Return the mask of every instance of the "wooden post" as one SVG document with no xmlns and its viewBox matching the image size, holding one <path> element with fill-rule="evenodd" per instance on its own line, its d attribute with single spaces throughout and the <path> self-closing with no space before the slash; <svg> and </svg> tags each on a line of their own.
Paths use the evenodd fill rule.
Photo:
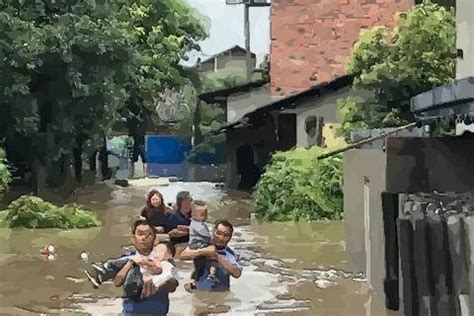
<svg viewBox="0 0 474 316">
<path fill-rule="evenodd" d="M 377 136 L 371 137 L 366 138 L 357 142 L 353 143 L 336 150 L 321 155 L 317 157 L 318 161 L 335 155 L 357 147 L 364 144 L 369 143 L 376 140 L 384 138 L 390 135 L 395 134 L 400 131 L 410 128 L 415 127 L 417 123 L 415 122 L 396 128 L 393 130 L 389 132 L 383 133 Z"/>
</svg>

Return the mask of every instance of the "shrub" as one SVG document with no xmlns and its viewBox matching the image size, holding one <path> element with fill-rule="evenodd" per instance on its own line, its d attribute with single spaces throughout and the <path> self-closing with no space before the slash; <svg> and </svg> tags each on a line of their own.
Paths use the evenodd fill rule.
<svg viewBox="0 0 474 316">
<path fill-rule="evenodd" d="M 10 203 L 10 204 L 4 212 L 6 214 L 4 218 L 5 222 L 3 226 L 14 227 L 39 228 L 81 228 L 96 227 L 101 225 L 100 221 L 96 218 L 94 214 L 89 211 L 85 210 L 74 204 L 59 207 L 43 200 L 38 197 L 25 195 Z"/>
<path fill-rule="evenodd" d="M 256 218 L 272 221 L 333 219 L 340 219 L 342 212 L 342 159 L 341 155 L 319 161 L 315 158 L 324 151 L 320 148 L 314 148 L 308 149 L 299 148 L 285 152 L 279 152 L 275 153 L 256 187 L 254 198 Z"/>
</svg>

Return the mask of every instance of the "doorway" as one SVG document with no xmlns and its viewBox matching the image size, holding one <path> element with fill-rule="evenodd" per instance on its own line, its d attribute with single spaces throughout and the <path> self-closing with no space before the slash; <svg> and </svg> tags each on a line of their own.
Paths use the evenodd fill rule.
<svg viewBox="0 0 474 316">
<path fill-rule="evenodd" d="M 237 172 L 240 176 L 240 183 L 239 181 L 238 189 L 248 190 L 254 187 L 257 183 L 260 177 L 260 170 L 255 163 L 255 154 L 252 146 L 248 145 L 243 145 L 237 148 L 236 155 L 236 162 Z"/>
</svg>

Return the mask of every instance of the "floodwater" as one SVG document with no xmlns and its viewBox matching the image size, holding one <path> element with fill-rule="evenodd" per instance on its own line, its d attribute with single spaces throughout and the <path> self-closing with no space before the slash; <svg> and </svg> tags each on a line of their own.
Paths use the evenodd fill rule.
<svg viewBox="0 0 474 316">
<path fill-rule="evenodd" d="M 190 263 L 177 261 L 182 285 L 171 296 L 170 315 L 202 315 L 215 314 L 246 315 L 359 315 L 370 316 L 391 315 L 384 310 L 382 300 L 371 293 L 362 276 L 356 273 L 345 255 L 343 222 L 289 223 L 260 223 L 250 218 L 250 199 L 245 193 L 220 191 L 212 183 L 186 183 L 176 182 L 159 188 L 167 202 L 172 202 L 178 191 L 187 190 L 197 199 L 204 199 L 210 204 L 210 219 L 227 218 L 237 226 L 231 245 L 239 252 L 245 269 L 240 279 L 232 280 L 231 293 L 187 293 L 182 286 L 189 278 L 192 267 Z M 82 250 L 89 252 L 89 262 L 115 257 L 123 247 L 130 244 L 130 224 L 137 215 L 147 191 L 157 184 L 156 180 L 147 179 L 133 181 L 131 186 L 124 188 L 108 183 L 98 184 L 79 192 L 76 202 L 84 205 L 97 213 L 105 226 L 95 229 L 62 231 L 51 229 L 34 230 L 20 229 L 0 229 L 0 315 L 54 314 L 69 315 L 118 315 L 121 310 L 121 290 L 108 283 L 95 290 L 85 279 L 81 269 L 89 267 L 78 258 Z M 48 260 L 39 253 L 46 244 L 53 244 L 57 250 L 57 257 L 53 260 Z"/>
</svg>

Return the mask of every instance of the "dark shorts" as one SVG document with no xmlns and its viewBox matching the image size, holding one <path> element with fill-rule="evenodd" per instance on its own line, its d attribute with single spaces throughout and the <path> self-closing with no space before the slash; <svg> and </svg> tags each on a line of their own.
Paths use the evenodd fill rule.
<svg viewBox="0 0 474 316">
<path fill-rule="evenodd" d="M 138 161 L 138 157 L 140 157 L 144 164 L 145 163 L 147 162 L 146 155 L 145 145 L 136 145 L 138 146 L 134 146 L 132 156 L 132 162 L 136 162 Z"/>
</svg>

